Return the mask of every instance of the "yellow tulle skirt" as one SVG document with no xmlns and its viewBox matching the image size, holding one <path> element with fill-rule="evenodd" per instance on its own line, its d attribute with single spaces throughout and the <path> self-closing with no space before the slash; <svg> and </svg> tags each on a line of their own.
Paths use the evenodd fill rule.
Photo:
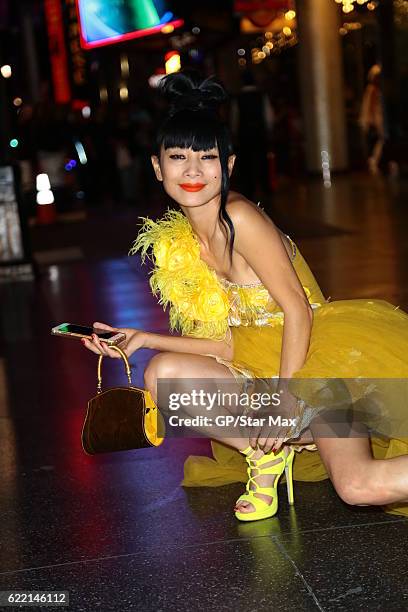
<svg viewBox="0 0 408 612">
<path fill-rule="evenodd" d="M 338 381 L 345 381 L 343 386 L 354 403 L 367 397 L 367 389 L 375 387 L 376 395 L 375 411 L 367 411 L 367 424 L 373 432 L 371 443 L 374 458 L 385 459 L 408 454 L 408 394 L 405 387 L 408 382 L 408 314 L 385 301 L 360 299 L 337 301 L 325 303 L 315 310 L 309 350 L 305 365 L 294 375 L 292 389 L 295 395 L 303 399 L 312 415 L 332 403 L 334 408 L 341 403 L 337 397 Z M 266 378 L 276 376 L 279 372 L 283 325 L 277 324 L 272 326 L 232 328 L 234 343 L 234 361 L 224 362 L 237 378 L 243 371 L 250 372 L 254 378 Z M 247 482 L 246 461 L 240 453 L 218 442 L 212 442 L 213 457 L 189 457 L 185 462 L 184 486 L 218 486 L 235 482 Z M 294 479 L 304 481 L 319 481 L 328 477 L 317 451 L 304 450 L 296 454 L 294 466 Z M 408 504 L 386 506 L 387 511 L 396 514 L 408 515 Z M 333 379 L 336 383 L 333 391 Z"/>
</svg>

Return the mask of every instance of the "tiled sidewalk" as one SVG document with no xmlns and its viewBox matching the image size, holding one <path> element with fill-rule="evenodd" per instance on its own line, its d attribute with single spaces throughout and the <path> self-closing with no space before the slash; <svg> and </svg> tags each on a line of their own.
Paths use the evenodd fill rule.
<svg viewBox="0 0 408 612">
<path fill-rule="evenodd" d="M 184 489 L 179 486 L 185 456 L 209 452 L 207 440 L 167 440 L 161 448 L 93 457 L 85 456 L 81 448 L 80 433 L 87 399 L 96 391 L 96 359 L 76 342 L 50 337 L 50 327 L 63 321 L 83 323 L 99 320 L 166 333 L 166 317 L 147 290 L 145 270 L 141 271 L 136 258 L 109 258 L 98 260 L 85 260 L 44 267 L 42 277 L 35 282 L 1 286 L 0 419 L 0 590 L 69 590 L 70 610 L 87 612 L 141 610 L 163 611 L 348 610 L 408 610 L 407 547 L 408 521 L 373 508 L 350 508 L 340 501 L 329 482 L 295 484 L 295 507 L 289 508 L 283 493 L 277 517 L 261 522 L 241 524 L 233 516 L 233 503 L 242 490 L 240 484 L 211 489 Z M 401 220 L 407 215 L 396 202 L 380 194 L 370 218 L 370 202 L 353 202 L 331 212 L 320 202 L 320 220 L 349 232 L 310 237 L 298 241 L 312 268 L 321 271 L 328 291 L 349 286 L 347 297 L 374 292 L 407 308 L 404 257 L 408 245 L 402 241 Z M 143 368 L 151 353 L 143 350 L 133 358 L 137 383 L 141 385 Z M 106 385 L 122 379 L 120 362 L 106 364 Z M 344 251 L 343 269 L 336 263 L 345 242 L 352 246 Z M 375 262 L 371 244 L 382 245 Z M 358 267 L 353 256 L 365 244 Z M 375 266 L 376 278 L 387 279 L 375 285 L 371 267 Z M 378 240 L 380 230 L 387 235 L 381 244 Z M 300 202 L 298 219 L 305 216 Z M 317 216 L 317 203 L 310 206 Z M 119 220 L 114 231 L 121 232 Z"/>
</svg>

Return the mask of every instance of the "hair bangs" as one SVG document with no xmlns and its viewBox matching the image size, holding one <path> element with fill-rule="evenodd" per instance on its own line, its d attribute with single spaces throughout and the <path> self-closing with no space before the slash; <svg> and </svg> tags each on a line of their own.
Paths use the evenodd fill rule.
<svg viewBox="0 0 408 612">
<path fill-rule="evenodd" d="M 219 121 L 206 113 L 188 112 L 178 113 L 167 120 L 161 128 L 158 134 L 157 143 L 158 151 L 162 145 L 165 149 L 174 148 L 190 148 L 194 151 L 206 151 L 218 147 L 219 133 Z"/>
</svg>

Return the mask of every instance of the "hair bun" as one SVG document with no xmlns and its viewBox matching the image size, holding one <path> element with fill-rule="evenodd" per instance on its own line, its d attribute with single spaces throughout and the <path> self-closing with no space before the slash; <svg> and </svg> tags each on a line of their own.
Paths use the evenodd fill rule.
<svg viewBox="0 0 408 612">
<path fill-rule="evenodd" d="M 203 80 L 196 73 L 178 72 L 166 76 L 160 82 L 160 91 L 168 100 L 170 105 L 169 114 L 173 115 L 178 112 L 187 110 L 198 111 L 217 112 L 218 108 L 228 97 L 223 86 L 213 77 L 209 77 Z"/>
</svg>

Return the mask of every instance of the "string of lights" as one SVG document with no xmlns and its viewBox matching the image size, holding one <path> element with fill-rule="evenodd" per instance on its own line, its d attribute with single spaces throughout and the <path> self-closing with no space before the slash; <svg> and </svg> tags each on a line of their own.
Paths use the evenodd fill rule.
<svg viewBox="0 0 408 612">
<path fill-rule="evenodd" d="M 379 0 L 335 0 L 336 3 L 342 5 L 342 11 L 347 14 L 352 12 L 355 8 L 355 5 L 360 6 L 365 5 L 369 11 L 375 10 L 379 4 Z"/>
</svg>

